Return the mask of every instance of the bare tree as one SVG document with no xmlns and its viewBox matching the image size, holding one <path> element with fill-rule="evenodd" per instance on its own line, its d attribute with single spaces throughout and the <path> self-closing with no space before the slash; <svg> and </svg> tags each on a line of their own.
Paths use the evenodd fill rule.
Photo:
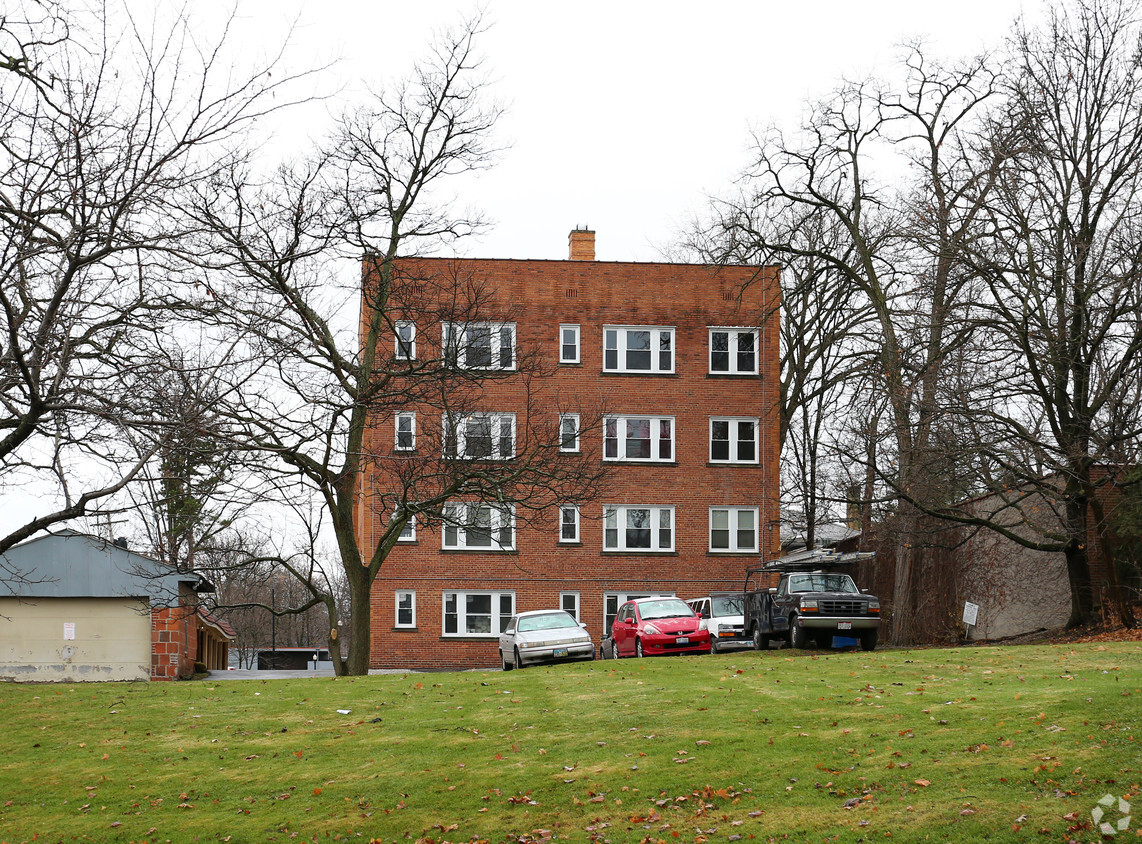
<svg viewBox="0 0 1142 844">
<path fill-rule="evenodd" d="M 931 459 L 934 429 L 941 414 L 940 384 L 944 360 L 969 336 L 961 328 L 972 277 L 954 259 L 957 245 L 973 238 L 988 195 L 987 174 L 976 171 L 968 134 L 995 89 L 995 75 L 985 58 L 946 67 L 932 64 L 919 47 L 912 48 L 904 62 L 906 81 L 900 94 L 868 82 L 846 83 L 833 98 L 817 105 L 796 141 L 775 130 L 756 139 L 756 163 L 742 183 L 748 201 L 739 219 L 767 218 L 817 221 L 832 237 L 811 239 L 796 236 L 798 227 L 756 227 L 731 236 L 791 265 L 809 260 L 838 285 L 837 305 L 870 314 L 860 341 L 872 361 L 867 384 L 883 393 L 895 461 L 890 470 L 878 465 L 878 478 L 896 492 L 899 531 L 892 639 L 899 644 L 912 640 L 913 574 L 917 558 L 917 514 L 910 501 L 929 501 L 942 495 L 925 469 Z M 895 191 L 878 181 L 874 162 L 902 155 L 916 175 L 907 190 Z"/>
<path fill-rule="evenodd" d="M 1094 609 L 1088 538 L 1093 529 L 1110 546 L 1101 488 L 1117 477 L 1098 465 L 1135 453 L 1142 426 L 1135 398 L 1142 371 L 1142 222 L 1137 200 L 1142 187 L 1142 91 L 1136 73 L 1142 58 L 1142 33 L 1135 5 L 1110 0 L 1082 0 L 1069 7 L 1055 7 L 1042 29 L 1018 28 L 1013 39 L 1012 73 L 1005 106 L 990 129 L 988 153 L 1001 176 L 989 202 L 988 235 L 965 254 L 989 285 L 983 322 L 990 346 L 1002 355 L 1007 379 L 993 386 L 990 403 L 975 408 L 977 422 L 988 431 L 989 456 L 1010 482 L 1030 488 L 1058 503 L 1063 528 L 1040 537 L 1041 550 L 1061 550 L 1065 555 L 1072 596 L 1070 626 L 1090 620 Z M 1114 564 L 1106 563 L 1107 585 L 1123 623 L 1134 623 L 1128 602 L 1117 588 Z"/>
<path fill-rule="evenodd" d="M 29 1 L 5 10 L 0 21 L 0 487 L 37 482 L 54 489 L 60 505 L 0 538 L 0 552 L 56 523 L 90 513 L 134 480 L 152 455 L 131 456 L 123 441 L 126 430 L 148 420 L 123 381 L 163 342 L 156 332 L 167 316 L 163 306 L 182 266 L 173 256 L 184 246 L 189 221 L 182 212 L 184 192 L 239 158 L 236 142 L 254 120 L 288 104 L 283 89 L 292 79 L 272 65 L 241 75 L 225 63 L 226 33 L 207 44 L 182 15 L 166 28 L 138 21 L 116 3 L 95 9 Z"/>
<path fill-rule="evenodd" d="M 515 507 L 521 521 L 559 501 L 581 497 L 603 474 L 591 455 L 561 456 L 557 426 L 530 414 L 555 402 L 541 391 L 541 367 L 513 336 L 497 335 L 497 367 L 466 368 L 460 364 L 466 324 L 511 324 L 513 304 L 495 298 L 485 280 L 446 262 L 420 264 L 409 256 L 467 234 L 482 225 L 478 215 L 456 210 L 443 192 L 452 177 L 487 166 L 495 152 L 488 139 L 501 111 L 487 99 L 486 83 L 472 46 L 481 29 L 478 18 L 441 37 L 407 80 L 375 93 L 370 104 L 343 116 L 326 150 L 261 182 L 241 167 L 200 193 L 194 211 L 213 237 L 202 251 L 215 257 L 212 296 L 203 315 L 246 340 L 248 366 L 231 368 L 235 399 L 227 404 L 231 423 L 242 426 L 244 446 L 275 457 L 280 488 L 315 495 L 328 519 L 349 596 L 348 647 L 343 649 L 339 629 L 344 624 L 331 591 L 285 560 L 286 569 L 310 585 L 312 600 L 325 604 L 331 620 L 330 649 L 338 674 L 364 674 L 370 666 L 370 588 L 406 526 L 458 522 L 453 500 L 463 498 Z M 518 388 L 523 408 L 505 446 L 502 431 L 477 456 L 444 447 L 481 407 L 485 386 L 504 381 Z M 394 413 L 413 407 L 419 410 L 416 437 L 428 448 L 393 450 Z M 374 538 L 359 546 L 356 528 L 361 519 L 382 525 Z M 439 334 L 442 326 L 456 326 L 451 343 L 429 342 L 429 326 Z M 348 285 L 337 276 L 348 261 Z M 400 332 L 416 325 L 415 341 Z"/>
</svg>

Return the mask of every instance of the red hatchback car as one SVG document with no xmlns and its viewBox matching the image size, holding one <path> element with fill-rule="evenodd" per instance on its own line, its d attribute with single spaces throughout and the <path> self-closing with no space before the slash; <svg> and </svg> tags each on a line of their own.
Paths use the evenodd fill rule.
<svg viewBox="0 0 1142 844">
<path fill-rule="evenodd" d="M 612 644 L 614 657 L 634 656 L 638 657 L 682 653 L 694 653 L 709 654 L 711 647 L 710 633 L 700 628 L 700 619 L 683 600 L 671 597 L 651 597 L 631 600 L 621 606 L 612 626 Z"/>
</svg>

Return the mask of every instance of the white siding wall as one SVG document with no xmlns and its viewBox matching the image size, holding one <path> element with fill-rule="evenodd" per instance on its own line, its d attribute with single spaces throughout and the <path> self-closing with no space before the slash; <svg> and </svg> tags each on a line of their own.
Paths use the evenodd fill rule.
<svg viewBox="0 0 1142 844">
<path fill-rule="evenodd" d="M 35 681 L 149 680 L 151 664 L 151 621 L 147 601 L 129 598 L 30 598 L 26 599 L 0 598 L 0 680 Z M 74 624 L 75 640 L 65 640 L 65 624 Z"/>
</svg>

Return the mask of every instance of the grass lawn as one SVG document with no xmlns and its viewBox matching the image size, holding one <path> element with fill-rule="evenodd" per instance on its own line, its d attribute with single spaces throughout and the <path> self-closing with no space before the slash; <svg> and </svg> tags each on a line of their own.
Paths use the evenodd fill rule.
<svg viewBox="0 0 1142 844">
<path fill-rule="evenodd" d="M 854 652 L 744 652 L 719 656 L 613 661 L 510 672 L 391 675 L 356 679 L 114 684 L 0 685 L 0 841 L 535 841 L 551 839 L 583 841 L 1095 841 L 1091 811 L 1106 794 L 1135 801 L 1138 816 L 1116 841 L 1142 836 L 1142 642 L 1104 644 Z M 1104 820 L 1119 820 L 1117 804 Z"/>
</svg>

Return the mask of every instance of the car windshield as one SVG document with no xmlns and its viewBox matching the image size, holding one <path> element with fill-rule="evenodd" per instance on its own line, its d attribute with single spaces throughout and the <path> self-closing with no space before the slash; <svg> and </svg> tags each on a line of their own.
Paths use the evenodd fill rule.
<svg viewBox="0 0 1142 844">
<path fill-rule="evenodd" d="M 694 617 L 694 612 L 685 602 L 679 599 L 663 599 L 643 602 L 638 605 L 640 615 L 643 620 L 663 619 L 677 617 Z"/>
<path fill-rule="evenodd" d="M 820 592 L 859 593 L 859 591 L 850 576 L 846 574 L 805 574 L 801 575 L 791 575 L 789 579 L 789 593 Z"/>
<path fill-rule="evenodd" d="M 712 615 L 715 617 L 743 614 L 742 602 L 740 598 L 732 597 L 716 597 L 712 599 Z"/>
<path fill-rule="evenodd" d="M 561 611 L 523 617 L 518 620 L 517 631 L 523 632 L 567 628 L 572 627 L 577 628 L 578 624 L 572 616 L 565 612 Z"/>
</svg>

